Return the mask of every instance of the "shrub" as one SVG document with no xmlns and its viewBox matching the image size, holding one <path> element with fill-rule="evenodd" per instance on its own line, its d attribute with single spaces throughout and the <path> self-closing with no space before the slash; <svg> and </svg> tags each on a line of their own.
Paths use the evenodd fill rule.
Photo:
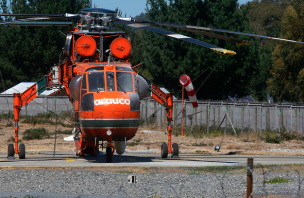
<svg viewBox="0 0 304 198">
<path fill-rule="evenodd" d="M 42 139 L 49 138 L 50 136 L 50 135 L 46 129 L 44 128 L 39 128 L 35 129 L 28 129 L 23 132 L 23 138 L 21 139 L 26 140 Z"/>
<path fill-rule="evenodd" d="M 133 142 L 131 142 L 127 143 L 127 146 L 134 146 L 139 145 L 142 140 L 143 139 L 134 139 Z"/>
<path fill-rule="evenodd" d="M 71 129 L 63 130 L 59 130 L 61 129 L 57 130 L 57 134 L 72 134 L 72 130 Z"/>
</svg>

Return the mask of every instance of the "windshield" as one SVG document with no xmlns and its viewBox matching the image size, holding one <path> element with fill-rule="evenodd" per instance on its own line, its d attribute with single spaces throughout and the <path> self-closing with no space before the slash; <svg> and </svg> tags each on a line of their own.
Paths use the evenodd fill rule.
<svg viewBox="0 0 304 198">
<path fill-rule="evenodd" d="M 88 75 L 89 91 L 90 92 L 101 92 L 105 91 L 105 87 L 104 72 L 89 72 Z"/>
<path fill-rule="evenodd" d="M 116 72 L 117 86 L 117 90 L 120 91 L 129 92 L 133 92 L 133 82 L 132 73 L 122 72 Z"/>
</svg>

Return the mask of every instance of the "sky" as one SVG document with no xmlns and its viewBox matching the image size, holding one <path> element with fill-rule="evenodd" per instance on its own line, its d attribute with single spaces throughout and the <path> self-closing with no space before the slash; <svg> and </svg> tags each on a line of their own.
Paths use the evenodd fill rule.
<svg viewBox="0 0 304 198">
<path fill-rule="evenodd" d="M 127 17 L 134 17 L 142 12 L 145 12 L 146 4 L 146 0 L 92 0 L 92 6 L 97 5 L 98 8 L 103 8 L 107 9 L 114 10 L 118 7 L 122 12 L 123 16 L 121 17 L 125 17 L 125 13 Z M 239 3 L 242 4 L 246 3 L 249 0 L 239 0 Z"/>
</svg>

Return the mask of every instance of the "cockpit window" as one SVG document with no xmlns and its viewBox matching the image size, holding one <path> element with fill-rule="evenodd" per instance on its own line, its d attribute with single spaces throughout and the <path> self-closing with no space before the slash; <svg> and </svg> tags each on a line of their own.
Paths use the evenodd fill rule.
<svg viewBox="0 0 304 198">
<path fill-rule="evenodd" d="M 104 70 L 104 67 L 102 66 L 98 67 L 93 67 L 86 70 L 87 71 L 95 71 Z"/>
<path fill-rule="evenodd" d="M 116 70 L 123 71 L 134 71 L 130 68 L 126 67 L 122 67 L 116 66 Z"/>
<path fill-rule="evenodd" d="M 133 92 L 133 84 L 132 73 L 124 72 L 116 72 L 117 85 L 117 89 L 118 91 L 129 92 Z"/>
<path fill-rule="evenodd" d="M 106 72 L 107 84 L 107 91 L 115 91 L 115 85 L 114 72 Z"/>
<path fill-rule="evenodd" d="M 90 92 L 101 92 L 105 91 L 105 87 L 104 72 L 89 72 L 88 75 L 89 91 Z"/>
</svg>

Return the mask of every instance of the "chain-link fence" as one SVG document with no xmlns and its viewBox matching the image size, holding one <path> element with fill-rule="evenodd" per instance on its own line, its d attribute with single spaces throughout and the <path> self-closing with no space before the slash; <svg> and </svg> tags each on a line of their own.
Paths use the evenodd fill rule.
<svg viewBox="0 0 304 198">
<path fill-rule="evenodd" d="M 192 127 L 196 125 L 206 126 L 208 128 L 214 126 L 229 127 L 233 127 L 242 133 L 249 130 L 262 133 L 263 131 L 270 130 L 277 130 L 278 132 L 286 130 L 289 131 L 295 131 L 299 134 L 304 133 L 303 122 L 304 124 L 304 104 L 273 104 L 269 103 L 247 102 L 210 101 L 198 101 L 198 108 L 193 108 L 191 103 L 187 100 L 183 105 L 181 100 L 174 101 L 173 116 L 174 119 L 173 126 L 181 125 L 182 121 L 184 126 Z M 158 128 L 163 128 L 167 126 L 166 119 L 166 112 L 164 107 L 152 99 L 141 100 L 141 121 L 147 121 L 143 125 L 149 125 L 153 124 L 153 127 Z M 227 115 L 226 119 L 223 118 Z"/>
</svg>

